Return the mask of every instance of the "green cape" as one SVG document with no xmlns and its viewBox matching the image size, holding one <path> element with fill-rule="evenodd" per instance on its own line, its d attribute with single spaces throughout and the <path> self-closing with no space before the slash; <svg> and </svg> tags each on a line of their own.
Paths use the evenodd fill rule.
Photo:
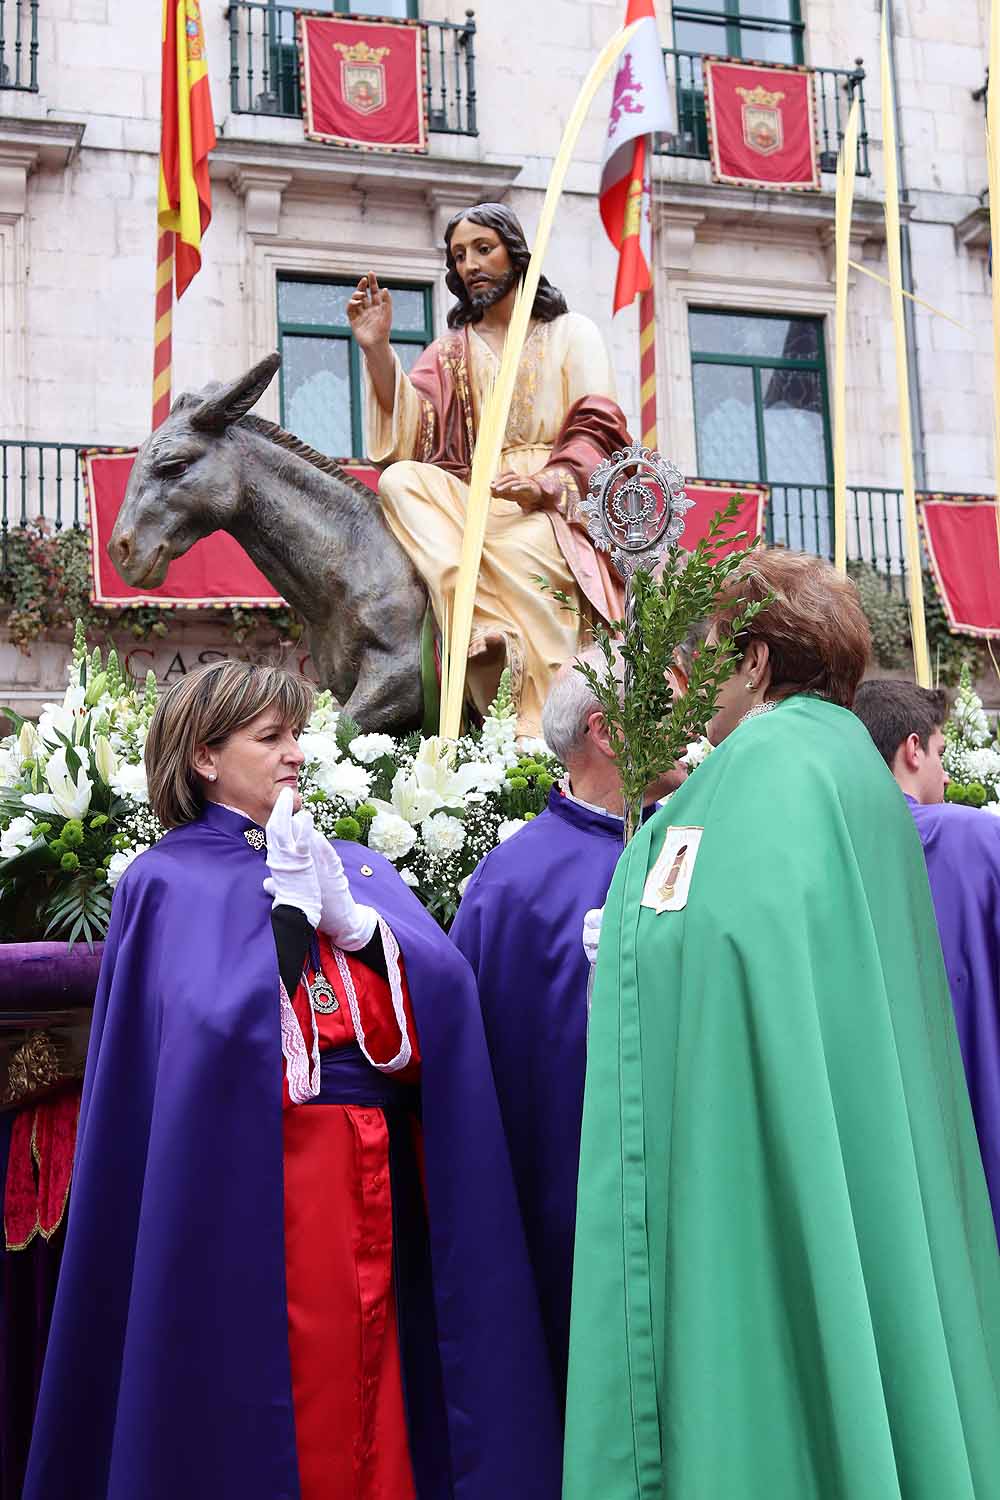
<svg viewBox="0 0 1000 1500">
<path fill-rule="evenodd" d="M 591 1018 L 576 1239 L 564 1500 L 994 1500 L 1000 1496 L 1000 1265 L 920 843 L 905 803 L 860 720 L 827 702 L 799 696 L 740 726 L 638 834 L 618 866 L 605 911 Z M 640 906 L 646 877 L 672 824 L 704 827 L 685 910 L 659 913 Z"/>
</svg>

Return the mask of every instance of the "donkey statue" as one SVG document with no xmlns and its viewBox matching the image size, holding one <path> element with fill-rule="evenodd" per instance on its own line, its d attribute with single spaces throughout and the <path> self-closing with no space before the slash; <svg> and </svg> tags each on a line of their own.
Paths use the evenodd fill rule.
<svg viewBox="0 0 1000 1500">
<path fill-rule="evenodd" d="M 132 587 L 152 588 L 163 582 L 169 562 L 216 529 L 232 534 L 268 580 L 308 623 L 307 641 L 319 680 L 363 729 L 399 732 L 420 726 L 422 715 L 421 642 L 428 601 L 422 579 L 384 522 L 376 495 L 340 467 L 276 425 L 249 414 L 280 366 L 280 356 L 272 353 L 235 381 L 179 396 L 166 420 L 140 447 L 108 549 L 119 575 Z"/>
</svg>

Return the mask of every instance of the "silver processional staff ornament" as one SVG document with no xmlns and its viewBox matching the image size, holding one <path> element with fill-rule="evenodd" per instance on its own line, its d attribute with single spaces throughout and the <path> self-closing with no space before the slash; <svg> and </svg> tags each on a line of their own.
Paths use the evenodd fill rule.
<svg viewBox="0 0 1000 1500">
<path fill-rule="evenodd" d="M 588 532 L 596 548 L 610 553 L 613 564 L 626 583 L 639 566 L 652 571 L 667 549 L 676 545 L 684 529 L 686 512 L 695 505 L 684 493 L 684 479 L 678 467 L 656 451 L 636 442 L 625 449 L 618 450 L 596 468 L 590 478 L 587 498 L 580 503 L 587 520 Z"/>
</svg>

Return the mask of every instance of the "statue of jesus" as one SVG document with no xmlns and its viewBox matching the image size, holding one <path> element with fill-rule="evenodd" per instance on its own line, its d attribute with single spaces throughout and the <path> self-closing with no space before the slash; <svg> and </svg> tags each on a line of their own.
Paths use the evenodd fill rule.
<svg viewBox="0 0 1000 1500">
<path fill-rule="evenodd" d="M 466 693 L 481 712 L 488 707 L 504 665 L 510 667 L 520 735 L 538 736 L 548 684 L 558 667 L 585 643 L 588 618 L 616 619 L 622 612 L 621 586 L 605 555 L 594 550 L 579 509 L 593 467 L 630 441 L 623 414 L 616 401 L 611 361 L 599 331 L 587 317 L 569 311 L 562 293 L 541 277 L 508 420 L 500 469 L 494 481 L 476 596 Z M 370 461 L 385 466 L 378 492 L 387 522 L 426 582 L 439 627 L 450 614 L 461 555 L 471 463 L 481 412 L 499 364 L 518 286 L 531 257 L 520 222 L 505 205 L 490 203 L 468 208 L 453 217 L 445 230 L 446 284 L 458 299 L 448 314 L 449 333 L 430 344 L 407 375 L 390 346 L 392 298 L 372 273 L 362 277 L 347 307 L 354 336 L 364 354 L 366 439 Z M 581 612 L 574 614 L 538 587 L 538 575 L 571 598 Z"/>
</svg>

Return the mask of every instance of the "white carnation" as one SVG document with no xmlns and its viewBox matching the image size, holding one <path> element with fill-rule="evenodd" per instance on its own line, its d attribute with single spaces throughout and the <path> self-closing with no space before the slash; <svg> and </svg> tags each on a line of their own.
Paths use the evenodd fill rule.
<svg viewBox="0 0 1000 1500">
<path fill-rule="evenodd" d="M 6 860 L 21 852 L 31 844 L 35 836 L 33 819 L 27 816 L 20 816 L 14 818 L 0 834 L 0 860 Z"/>
<path fill-rule="evenodd" d="M 353 805 L 363 802 L 368 795 L 371 783 L 370 773 L 349 759 L 334 764 L 321 765 L 315 773 L 315 782 L 331 797 L 338 797 Z"/>
<path fill-rule="evenodd" d="M 379 810 L 371 824 L 368 839 L 368 846 L 393 861 L 404 858 L 411 850 L 417 838 L 414 828 L 404 819 L 391 811 Z"/>
<path fill-rule="evenodd" d="M 1000 776 L 1000 753 L 991 747 L 967 750 L 965 759 L 968 770 L 971 775 L 971 779 L 986 783 L 996 781 Z"/>
<path fill-rule="evenodd" d="M 407 886 L 411 888 L 416 888 L 419 884 L 418 878 L 410 867 L 405 866 L 399 869 L 399 873 L 400 877 Z"/>
<path fill-rule="evenodd" d="M 712 747 L 708 739 L 703 736 L 696 741 L 688 745 L 685 754 L 682 759 L 689 769 L 693 769 L 704 761 L 711 751 Z"/>
<path fill-rule="evenodd" d="M 298 743 L 307 764 L 316 764 L 322 766 L 331 766 L 340 760 L 340 751 L 333 733 L 310 731 L 301 733 Z"/>
<path fill-rule="evenodd" d="M 112 855 L 106 874 L 107 882 L 113 889 L 132 862 L 142 853 L 146 852 L 148 845 L 140 845 L 131 850 L 118 852 Z"/>
<path fill-rule="evenodd" d="M 350 753 L 359 761 L 368 766 L 378 759 L 394 755 L 395 743 L 392 737 L 383 733 L 369 733 L 357 736 L 349 745 Z"/>
<path fill-rule="evenodd" d="M 525 826 L 527 820 L 520 818 L 514 818 L 502 821 L 497 830 L 497 842 L 502 843 Z"/>
<path fill-rule="evenodd" d="M 466 830 L 462 821 L 445 812 L 437 812 L 425 820 L 422 826 L 422 835 L 425 846 L 432 855 L 443 857 L 458 853 L 466 842 Z"/>
<path fill-rule="evenodd" d="M 112 789 L 118 796 L 142 803 L 148 802 L 148 788 L 144 763 L 131 764 L 123 762 L 118 767 L 116 772 L 109 782 Z"/>
</svg>

